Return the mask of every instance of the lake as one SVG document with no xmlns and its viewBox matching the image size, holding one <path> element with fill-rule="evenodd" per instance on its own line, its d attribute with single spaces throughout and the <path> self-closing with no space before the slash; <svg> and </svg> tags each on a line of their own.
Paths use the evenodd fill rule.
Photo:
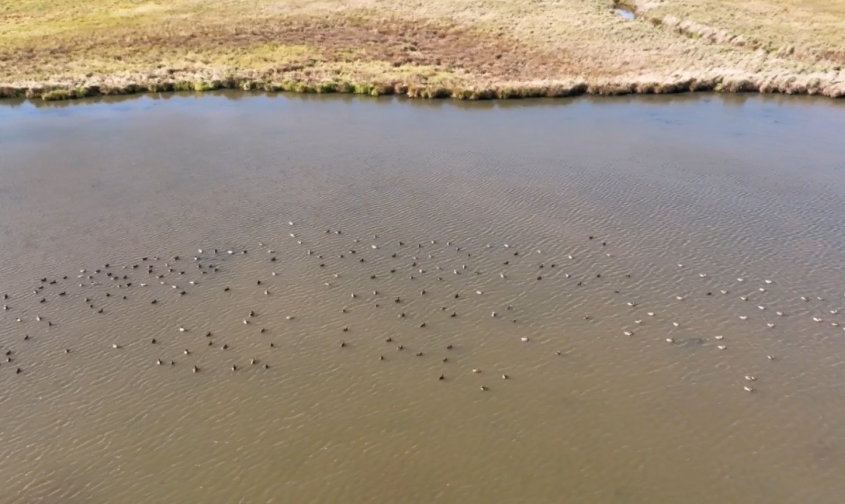
<svg viewBox="0 0 845 504">
<path fill-rule="evenodd" d="M 325 503 L 838 503 L 845 497 L 845 187 L 845 103 L 811 98 L 710 95 L 464 103 L 361 98 L 220 93 L 132 97 L 63 103 L 0 102 L 0 291 L 5 309 L 0 314 L 0 503 L 162 502 Z"/>
</svg>

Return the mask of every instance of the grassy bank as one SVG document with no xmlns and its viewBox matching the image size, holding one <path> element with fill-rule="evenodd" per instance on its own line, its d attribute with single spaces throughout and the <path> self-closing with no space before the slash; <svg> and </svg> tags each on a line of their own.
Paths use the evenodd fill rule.
<svg viewBox="0 0 845 504">
<path fill-rule="evenodd" d="M 845 96 L 845 0 L 759 0 L 751 4 L 737 0 L 625 0 L 638 16 L 631 22 L 614 13 L 612 0 L 428 0 L 424 2 L 373 0 L 220 0 L 213 2 L 178 0 L 151 2 L 132 0 L 22 0 L 0 3 L 0 96 L 58 99 L 152 91 L 234 88 L 326 93 L 401 94 L 415 97 L 476 99 L 593 94 L 660 93 L 705 90 Z"/>
</svg>

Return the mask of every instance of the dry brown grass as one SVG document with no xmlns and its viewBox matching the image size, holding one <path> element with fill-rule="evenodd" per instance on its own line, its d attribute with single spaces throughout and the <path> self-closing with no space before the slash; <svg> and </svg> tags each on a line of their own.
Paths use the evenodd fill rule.
<svg viewBox="0 0 845 504">
<path fill-rule="evenodd" d="M 750 4 L 736 0 L 632 0 L 640 17 L 629 22 L 611 12 L 612 0 L 427 0 L 423 2 L 376 0 L 219 0 L 215 1 L 175 0 L 148 2 L 133 0 L 0 0 L 0 96 L 41 96 L 49 99 L 150 90 L 238 87 L 322 92 L 401 93 L 413 96 L 473 98 L 563 95 L 582 93 L 670 92 L 705 89 L 845 95 L 845 74 L 841 69 L 845 53 L 845 0 L 759 0 Z"/>
<path fill-rule="evenodd" d="M 845 1 L 829 0 L 767 0 L 763 1 L 731 0 L 666 0 L 658 1 L 640 0 L 641 11 L 647 17 L 664 21 L 671 25 L 686 27 L 689 33 L 695 33 L 712 42 L 730 43 L 728 39 L 733 38 L 737 43 L 764 49 L 770 52 L 795 56 L 807 61 L 816 61 L 826 59 L 839 64 L 845 63 Z"/>
</svg>

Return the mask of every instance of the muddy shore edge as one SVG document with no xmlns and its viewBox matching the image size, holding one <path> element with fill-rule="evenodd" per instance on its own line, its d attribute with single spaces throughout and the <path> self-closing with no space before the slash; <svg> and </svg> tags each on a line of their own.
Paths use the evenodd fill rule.
<svg viewBox="0 0 845 504">
<path fill-rule="evenodd" d="M 291 92 L 307 94 L 353 94 L 374 96 L 397 95 L 411 98 L 473 100 L 512 99 L 545 97 L 552 98 L 586 95 L 613 96 L 636 94 L 671 94 L 696 92 L 749 93 L 823 96 L 831 98 L 845 98 L 845 85 L 828 75 L 813 75 L 683 76 L 664 78 L 646 77 L 627 79 L 601 80 L 573 79 L 569 81 L 513 83 L 505 85 L 456 87 L 411 85 L 400 82 L 371 82 L 361 83 L 336 80 L 320 82 L 313 82 L 278 79 L 278 75 L 247 72 L 241 75 L 231 75 L 226 77 L 187 75 L 171 75 L 164 77 L 120 76 L 81 82 L 37 82 L 0 84 L 0 99 L 21 98 L 52 101 L 155 92 L 232 90 L 278 92 Z"/>
</svg>

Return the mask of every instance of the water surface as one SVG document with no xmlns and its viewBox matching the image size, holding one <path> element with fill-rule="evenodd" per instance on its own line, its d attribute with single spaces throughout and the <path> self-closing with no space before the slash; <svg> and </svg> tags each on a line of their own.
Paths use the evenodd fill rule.
<svg viewBox="0 0 845 504">
<path fill-rule="evenodd" d="M 643 503 L 840 503 L 845 495 L 845 331 L 837 325 L 845 314 L 845 156 L 838 134 L 845 129 L 844 104 L 825 100 L 748 97 L 657 97 L 465 104 L 377 99 L 268 96 L 226 93 L 214 96 L 177 95 L 0 107 L 0 292 L 10 295 L 0 316 L 0 348 L 13 362 L 0 362 L 0 502 Z"/>
</svg>

